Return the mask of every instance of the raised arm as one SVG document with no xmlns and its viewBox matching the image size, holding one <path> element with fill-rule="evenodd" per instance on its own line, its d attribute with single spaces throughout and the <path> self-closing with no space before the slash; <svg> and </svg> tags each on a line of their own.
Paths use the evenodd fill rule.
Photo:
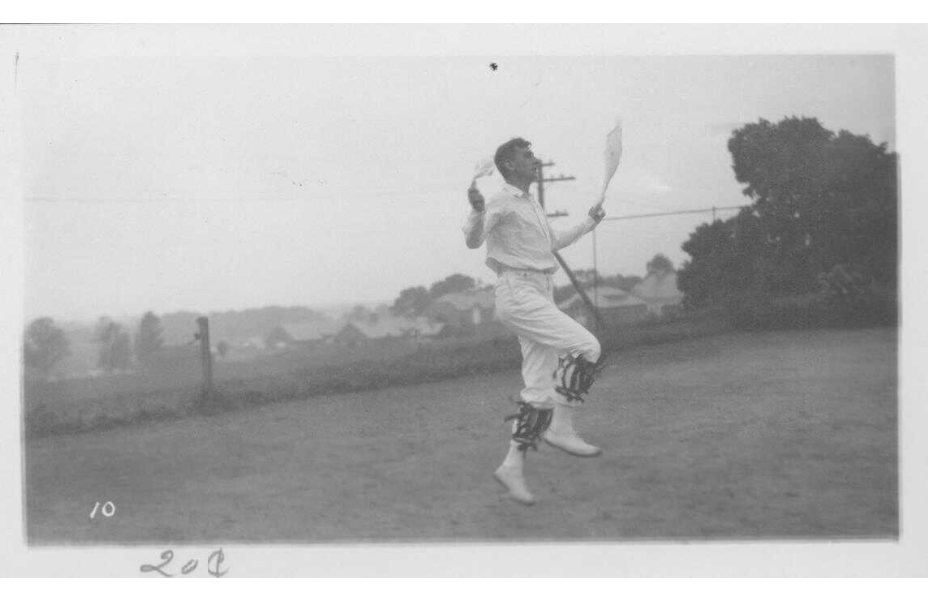
<svg viewBox="0 0 928 600">
<path fill-rule="evenodd" d="M 487 210 L 485 199 L 473 185 L 468 191 L 468 198 L 472 208 L 467 217 L 463 230 L 467 247 L 473 249 L 479 248 L 484 242 L 487 235 L 499 218 L 499 212 L 492 206 Z"/>
<path fill-rule="evenodd" d="M 555 252 L 576 242 L 579 238 L 593 230 L 606 214 L 600 205 L 594 205 L 590 210 L 586 219 L 577 225 L 563 232 L 557 232 L 548 224 L 552 240 L 552 250 Z"/>
</svg>

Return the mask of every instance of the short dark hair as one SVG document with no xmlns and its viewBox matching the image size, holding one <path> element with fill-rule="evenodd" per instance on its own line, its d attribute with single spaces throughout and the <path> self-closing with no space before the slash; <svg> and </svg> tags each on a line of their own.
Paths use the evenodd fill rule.
<svg viewBox="0 0 928 600">
<path fill-rule="evenodd" d="M 494 158 L 494 162 L 498 171 L 505 179 L 507 174 L 503 167 L 503 162 L 514 158 L 514 154 L 517 149 L 530 147 L 531 143 L 521 138 L 512 138 L 497 148 Z"/>
</svg>

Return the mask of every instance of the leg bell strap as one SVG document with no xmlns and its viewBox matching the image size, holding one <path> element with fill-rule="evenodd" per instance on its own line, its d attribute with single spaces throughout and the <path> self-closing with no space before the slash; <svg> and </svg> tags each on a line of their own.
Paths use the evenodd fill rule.
<svg viewBox="0 0 928 600">
<path fill-rule="evenodd" d="M 555 390 L 570 402 L 582 403 L 584 400 L 583 395 L 588 393 L 590 388 L 595 380 L 604 368 L 604 355 L 595 363 L 586 360 L 581 356 L 575 357 L 567 356 L 562 358 L 555 374 L 556 383 Z"/>
<path fill-rule="evenodd" d="M 525 451 L 529 448 L 537 451 L 537 441 L 551 424 L 553 409 L 539 409 L 523 401 L 518 401 L 519 412 L 504 418 L 504 422 L 516 419 L 516 426 L 511 438 L 518 443 L 518 450 Z"/>
</svg>

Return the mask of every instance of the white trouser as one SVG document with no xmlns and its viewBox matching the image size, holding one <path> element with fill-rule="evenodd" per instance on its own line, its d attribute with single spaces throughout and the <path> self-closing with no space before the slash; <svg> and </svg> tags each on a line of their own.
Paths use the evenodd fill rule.
<svg viewBox="0 0 928 600">
<path fill-rule="evenodd" d="M 537 271 L 522 271 L 508 270 L 502 272 L 496 283 L 495 294 L 497 315 L 505 326 L 519 336 L 523 356 L 522 373 L 525 386 L 521 393 L 522 400 L 540 408 L 553 408 L 556 403 L 567 404 L 567 400 L 555 391 L 554 373 L 557 369 L 559 357 L 569 355 L 575 357 L 580 356 L 595 363 L 601 355 L 601 347 L 595 336 L 556 306 L 553 300 L 553 284 L 551 275 Z"/>
</svg>

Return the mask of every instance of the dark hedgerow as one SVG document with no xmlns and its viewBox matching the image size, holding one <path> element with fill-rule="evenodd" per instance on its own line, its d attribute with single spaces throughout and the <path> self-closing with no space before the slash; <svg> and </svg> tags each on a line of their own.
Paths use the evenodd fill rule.
<svg viewBox="0 0 928 600">
<path fill-rule="evenodd" d="M 204 416 L 277 402 L 309 399 L 313 397 L 383 389 L 517 369 L 521 364 L 520 346 L 514 337 L 500 337 L 476 343 L 437 348 L 426 347 L 402 356 L 291 370 L 286 372 L 220 381 L 211 397 L 202 400 L 199 389 L 192 387 L 132 393 L 121 391 L 88 400 L 69 399 L 63 386 L 27 385 L 25 397 L 25 431 L 30 437 L 101 430 L 106 428 L 174 419 L 197 415 Z M 603 347 L 608 352 L 617 352 L 639 345 L 676 341 L 720 333 L 730 330 L 730 326 L 714 311 L 704 311 L 689 317 L 680 317 L 599 332 Z"/>
</svg>

